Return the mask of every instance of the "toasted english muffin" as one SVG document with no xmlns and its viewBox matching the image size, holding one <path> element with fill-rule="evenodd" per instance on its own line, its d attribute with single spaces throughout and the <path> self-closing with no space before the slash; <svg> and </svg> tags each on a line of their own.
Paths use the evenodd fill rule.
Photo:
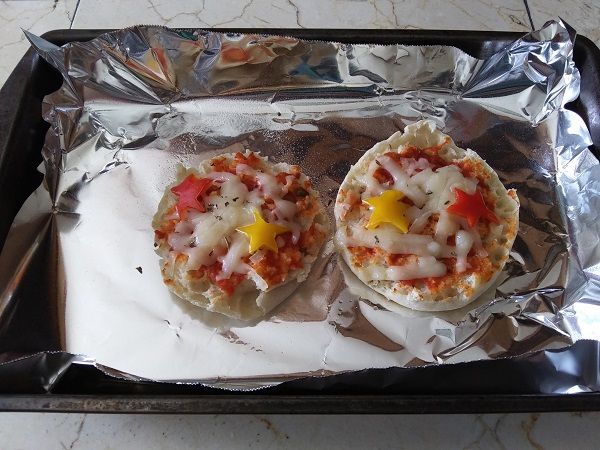
<svg viewBox="0 0 600 450">
<path fill-rule="evenodd" d="M 506 262 L 518 230 L 519 201 L 515 189 L 507 191 L 492 168 L 472 150 L 458 148 L 450 137 L 440 132 L 432 121 L 419 121 L 367 151 L 350 170 L 340 187 L 335 205 L 336 231 L 336 247 L 350 268 L 363 283 L 392 301 L 409 308 L 422 311 L 441 311 L 461 308 L 474 300 L 493 284 Z"/>
<path fill-rule="evenodd" d="M 293 289 L 289 282 L 300 282 L 305 279 L 328 233 L 328 223 L 324 208 L 308 177 L 301 172 L 299 167 L 283 163 L 273 164 L 258 154 L 247 150 L 243 153 L 224 154 L 203 162 L 196 168 L 180 169 L 175 182 L 167 188 L 153 220 L 156 251 L 161 257 L 161 269 L 164 281 L 172 292 L 196 305 L 237 319 L 251 320 L 261 317 L 285 299 Z"/>
</svg>

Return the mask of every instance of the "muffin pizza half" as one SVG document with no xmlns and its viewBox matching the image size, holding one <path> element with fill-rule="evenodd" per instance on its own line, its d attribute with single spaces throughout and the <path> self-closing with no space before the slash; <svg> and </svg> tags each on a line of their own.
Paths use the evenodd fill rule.
<svg viewBox="0 0 600 450">
<path fill-rule="evenodd" d="M 405 133 L 398 132 L 366 152 L 351 169 L 340 187 L 335 206 L 336 226 L 336 246 L 348 265 L 361 281 L 390 300 L 404 306 L 420 311 L 440 311 L 460 308 L 471 302 L 493 284 L 506 262 L 518 230 L 519 201 L 515 191 L 506 189 L 490 166 L 473 151 L 458 148 L 450 137 L 440 132 L 432 121 L 422 121 L 406 127 Z"/>
<path fill-rule="evenodd" d="M 281 163 L 272 165 L 266 158 L 248 150 L 243 153 L 225 154 L 203 162 L 198 169 L 181 169 L 176 182 L 166 190 L 153 221 L 157 251 L 161 258 L 161 269 L 164 281 L 172 292 L 198 306 L 238 319 L 249 320 L 262 316 L 286 298 L 291 291 L 282 287 L 291 282 L 299 282 L 305 279 L 328 233 L 328 224 L 324 208 L 308 177 L 302 173 L 299 167 Z"/>
</svg>

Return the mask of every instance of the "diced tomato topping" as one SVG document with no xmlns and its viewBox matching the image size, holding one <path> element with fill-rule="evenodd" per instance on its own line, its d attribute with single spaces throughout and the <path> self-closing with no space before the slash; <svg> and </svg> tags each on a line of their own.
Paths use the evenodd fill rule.
<svg viewBox="0 0 600 450">
<path fill-rule="evenodd" d="M 315 243 L 318 236 L 322 233 L 318 233 L 314 224 L 307 230 L 301 233 L 298 243 L 299 247 L 304 249 L 312 247 Z"/>
<path fill-rule="evenodd" d="M 244 164 L 256 169 L 260 168 L 261 164 L 261 160 L 258 158 L 254 152 L 250 152 L 247 156 L 239 152 L 235 153 L 235 162 L 238 164 Z"/>
<path fill-rule="evenodd" d="M 264 202 L 261 206 L 261 209 L 265 211 L 271 211 L 275 209 L 276 207 L 275 203 L 274 203 L 273 199 L 269 198 L 266 198 Z"/>
<path fill-rule="evenodd" d="M 388 183 L 389 184 L 393 183 L 394 180 L 391 174 L 385 169 L 381 167 L 378 167 L 373 174 L 374 177 L 379 183 L 384 184 Z"/>
<path fill-rule="evenodd" d="M 221 189 L 222 188 L 218 185 L 213 183 L 205 192 L 206 196 L 208 196 L 212 193 L 215 192 L 219 193 Z"/>
<path fill-rule="evenodd" d="M 176 220 L 168 220 L 161 225 L 160 229 L 155 230 L 155 237 L 160 240 L 161 239 L 166 239 L 168 235 L 174 231 L 176 226 L 177 222 Z M 174 207 L 167 212 L 167 214 L 172 214 L 174 210 Z"/>
<path fill-rule="evenodd" d="M 276 253 L 272 251 L 267 251 L 262 259 L 252 265 L 255 270 L 265 281 L 270 287 L 282 282 L 290 271 L 302 268 L 302 252 L 294 245 L 290 245 L 286 240 L 286 245 L 279 247 L 279 251 Z"/>
<path fill-rule="evenodd" d="M 216 172 L 228 172 L 236 175 L 236 169 L 239 164 L 243 164 L 248 166 L 254 169 L 260 169 L 262 162 L 260 158 L 259 159 L 253 151 L 246 156 L 240 152 L 237 152 L 234 156 L 233 161 L 228 161 L 226 158 L 222 157 L 215 158 L 212 162 L 212 166 Z"/>
<path fill-rule="evenodd" d="M 354 263 L 360 266 L 362 266 L 370 261 L 375 258 L 378 252 L 377 249 L 368 247 L 360 246 L 354 247 L 348 247 L 349 252 L 352 254 Z"/>
<path fill-rule="evenodd" d="M 388 265 L 393 266 L 398 266 L 406 264 L 411 258 L 412 260 L 412 255 L 400 254 L 389 254 L 388 253 L 387 258 Z"/>
<path fill-rule="evenodd" d="M 245 275 L 237 273 L 233 273 L 228 279 L 217 280 L 217 277 L 222 273 L 222 266 L 221 262 L 217 262 L 209 266 L 202 266 L 197 270 L 192 272 L 194 277 L 201 277 L 205 275 L 222 290 L 229 296 L 233 294 L 237 286 L 245 279 Z"/>
<path fill-rule="evenodd" d="M 248 190 L 251 191 L 257 188 L 258 184 L 257 180 L 254 176 L 242 173 L 239 176 L 243 184 L 245 184 Z"/>
<path fill-rule="evenodd" d="M 405 149 L 402 154 L 395 152 L 389 152 L 384 155 L 395 161 L 400 166 L 402 159 L 407 158 L 412 158 L 416 159 L 423 158 L 427 160 L 431 165 L 434 170 L 438 168 L 443 167 L 449 165 L 449 163 L 435 153 L 430 153 L 426 151 L 429 149 L 419 149 L 415 147 L 410 147 Z"/>
<path fill-rule="evenodd" d="M 222 157 L 218 157 L 213 160 L 211 164 L 215 172 L 227 172 L 235 174 L 235 166 L 231 165 L 227 160 L 226 158 Z"/>
<path fill-rule="evenodd" d="M 216 281 L 217 286 L 230 296 L 233 294 L 236 288 L 245 278 L 244 274 L 233 273 L 229 279 L 225 279 Z"/>
<path fill-rule="evenodd" d="M 285 185 L 287 181 L 287 177 L 291 175 L 290 174 L 285 172 L 281 172 L 276 175 L 277 182 L 280 184 Z"/>
</svg>

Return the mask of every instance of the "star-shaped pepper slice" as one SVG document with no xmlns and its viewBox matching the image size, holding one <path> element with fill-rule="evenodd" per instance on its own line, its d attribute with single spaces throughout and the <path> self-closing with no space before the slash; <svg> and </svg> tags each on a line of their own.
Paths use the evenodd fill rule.
<svg viewBox="0 0 600 450">
<path fill-rule="evenodd" d="M 248 236 L 250 240 L 249 251 L 252 254 L 264 246 L 276 253 L 278 252 L 278 247 L 275 239 L 277 235 L 290 231 L 286 227 L 279 225 L 266 222 L 262 217 L 259 211 L 256 208 L 253 212 L 254 218 L 254 223 L 249 225 L 243 226 L 236 230 Z"/>
<path fill-rule="evenodd" d="M 178 196 L 178 200 L 175 206 L 180 217 L 185 218 L 187 214 L 187 209 L 195 209 L 201 212 L 205 212 L 206 210 L 204 204 L 199 199 L 201 196 L 211 184 L 211 180 L 206 178 L 197 178 L 194 174 L 190 174 L 178 185 L 171 188 L 171 192 Z"/>
<path fill-rule="evenodd" d="M 477 224 L 480 218 L 487 220 L 494 223 L 499 223 L 499 220 L 493 211 L 488 208 L 480 191 L 478 190 L 472 195 L 468 194 L 460 189 L 456 188 L 454 189 L 455 197 L 455 202 L 447 208 L 447 211 L 452 214 L 466 218 L 469 227 L 474 228 Z"/>
<path fill-rule="evenodd" d="M 378 196 L 365 199 L 363 201 L 372 207 L 372 213 L 366 226 L 367 230 L 376 228 L 383 223 L 389 223 L 393 225 L 403 233 L 407 233 L 409 228 L 409 221 L 406 215 L 406 209 L 410 206 L 400 200 L 405 197 L 401 191 L 395 190 L 387 190 Z"/>
</svg>

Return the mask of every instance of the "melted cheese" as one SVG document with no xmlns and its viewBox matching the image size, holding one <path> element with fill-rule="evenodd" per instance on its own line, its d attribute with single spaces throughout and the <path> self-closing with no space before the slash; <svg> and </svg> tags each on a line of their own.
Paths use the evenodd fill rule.
<svg viewBox="0 0 600 450">
<path fill-rule="evenodd" d="M 411 261 L 401 266 L 391 266 L 386 268 L 378 265 L 371 265 L 363 269 L 363 273 L 371 280 L 398 281 L 432 277 L 437 277 L 445 275 L 447 270 L 446 266 L 431 256 L 419 257 L 415 261 Z"/>
<path fill-rule="evenodd" d="M 167 238 L 167 242 L 175 252 L 187 255 L 187 266 L 189 271 L 220 262 L 222 267 L 221 272 L 216 276 L 217 280 L 229 279 L 233 273 L 247 274 L 249 278 L 255 281 L 259 289 L 267 288 L 266 283 L 243 260 L 249 256 L 249 242 L 246 236 L 235 229 L 253 222 L 252 210 L 260 210 L 267 198 L 273 200 L 275 207 L 270 211 L 262 210 L 265 219 L 270 222 L 285 226 L 292 232 L 293 241 L 298 242 L 301 233 L 311 225 L 310 218 L 299 221 L 296 217 L 297 207 L 295 203 L 283 199 L 295 179 L 292 175 L 288 176 L 281 185 L 275 176 L 252 168 L 243 164 L 237 164 L 235 174 L 224 172 L 210 172 L 201 176 L 211 179 L 220 188 L 202 199 L 208 210 L 203 213 L 193 210 L 188 211 L 188 216 L 177 223 L 174 230 Z M 241 179 L 241 175 L 256 177 L 258 187 L 250 191 Z M 252 262 L 264 256 L 264 251 L 260 251 L 249 257 Z M 285 243 L 279 238 L 280 247 Z"/>
<path fill-rule="evenodd" d="M 433 212 L 428 211 L 424 212 L 417 217 L 415 219 L 410 226 L 409 233 L 413 234 L 417 234 L 421 233 L 427 224 Z"/>
<path fill-rule="evenodd" d="M 362 196 L 363 199 L 371 197 L 380 195 L 386 188 L 380 184 L 374 176 L 374 172 L 380 167 L 377 160 L 373 160 L 370 164 L 366 173 L 363 174 L 358 177 L 358 181 L 365 185 L 366 188 Z"/>
<path fill-rule="evenodd" d="M 453 219 L 451 214 L 450 214 L 445 211 L 441 211 L 439 215 L 435 230 L 435 239 L 438 243 L 445 244 L 449 236 L 456 234 L 460 227 L 458 223 Z"/>
<path fill-rule="evenodd" d="M 371 248 L 383 248 L 387 253 L 398 254 L 412 254 L 422 256 L 440 256 L 443 250 L 442 246 L 433 240 L 432 236 L 412 234 L 402 234 L 397 232 L 390 226 L 384 225 L 377 229 L 373 230 L 367 230 L 355 224 L 349 231 L 352 235 L 348 236 L 342 231 L 339 232 L 338 237 L 347 247 L 360 246 Z"/>
<path fill-rule="evenodd" d="M 241 202 L 245 201 L 249 193 L 246 185 L 242 183 L 239 177 L 227 172 L 215 172 L 207 175 L 206 177 L 215 180 L 220 187 L 220 196 L 224 199 L 222 203 L 236 199 Z"/>
<path fill-rule="evenodd" d="M 278 198 L 274 199 L 275 207 L 275 214 L 281 219 L 289 220 L 293 218 L 297 211 L 297 207 L 295 203 L 290 201 L 285 200 Z"/>
<path fill-rule="evenodd" d="M 427 200 L 427 197 L 425 193 L 419 185 L 412 183 L 409 176 L 394 160 L 384 155 L 381 159 L 382 166 L 394 178 L 393 188 L 402 192 L 420 208 Z"/>
<path fill-rule="evenodd" d="M 193 219 L 194 229 L 193 233 L 196 245 L 209 248 L 213 248 L 219 244 L 223 237 L 234 232 L 236 228 L 243 224 L 251 222 L 253 216 L 246 208 L 239 206 L 232 206 L 200 214 Z"/>
<path fill-rule="evenodd" d="M 273 199 L 278 198 L 285 194 L 283 191 L 282 186 L 278 183 L 276 178 L 269 174 L 261 172 L 254 172 L 256 177 L 260 188 L 263 192 L 265 196 Z"/>
<path fill-rule="evenodd" d="M 170 246 L 177 251 L 181 251 L 185 248 L 190 246 L 194 241 L 193 231 L 194 229 L 193 224 L 187 221 L 177 223 L 174 232 L 168 236 L 167 241 Z"/>
<path fill-rule="evenodd" d="M 456 233 L 455 241 L 456 239 L 456 271 L 460 274 L 468 269 L 467 256 L 473 244 L 473 233 L 463 230 L 461 230 Z"/>
<path fill-rule="evenodd" d="M 364 187 L 361 197 L 366 198 L 378 195 L 390 188 L 403 192 L 415 205 L 407 209 L 406 215 L 410 222 L 409 233 L 404 234 L 392 227 L 383 225 L 374 230 L 367 230 L 364 226 L 365 217 L 359 224 L 350 225 L 346 232 L 338 233 L 338 238 L 346 247 L 361 246 L 372 248 L 380 248 L 388 253 L 397 254 L 418 255 L 418 262 L 399 267 L 374 267 L 368 270 L 372 279 L 387 280 L 404 280 L 412 278 L 419 278 L 431 276 L 443 276 L 446 272 L 446 266 L 435 258 L 456 258 L 456 272 L 461 273 L 468 269 L 467 257 L 472 248 L 478 256 L 487 256 L 478 232 L 469 228 L 464 219 L 448 213 L 446 209 L 455 199 L 454 190 L 458 188 L 470 194 L 476 191 L 478 181 L 473 178 L 465 177 L 458 166 L 450 165 L 435 169 L 426 158 L 403 158 L 398 161 L 388 156 L 383 155 L 370 162 L 367 173 L 356 178 Z M 380 183 L 373 174 L 380 168 L 385 169 L 393 179 L 392 186 Z M 439 216 L 433 231 L 434 236 L 420 234 L 425 230 L 433 213 Z M 456 246 L 447 245 L 447 240 L 454 235 Z M 431 264 L 429 270 L 424 266 Z"/>
<path fill-rule="evenodd" d="M 217 261 L 217 252 L 213 249 L 201 246 L 197 246 L 195 247 L 189 247 L 182 250 L 182 253 L 188 256 L 188 267 L 194 268 L 198 268 L 202 266 L 209 266 L 213 264 Z"/>
<path fill-rule="evenodd" d="M 232 273 L 248 273 L 249 267 L 243 262 L 243 258 L 248 255 L 248 248 L 249 244 L 248 239 L 244 234 L 237 233 L 232 236 L 232 242 L 230 242 L 228 250 L 226 254 L 218 259 L 222 264 L 222 268 L 221 273 L 217 276 L 217 280 L 226 279 L 230 278 Z"/>
<path fill-rule="evenodd" d="M 441 210 L 446 208 L 450 203 L 454 202 L 455 198 L 454 189 L 458 188 L 470 194 L 474 194 L 477 184 L 476 180 L 464 177 L 457 166 L 451 165 L 437 169 L 431 177 L 427 179 L 424 185 L 427 192 L 431 192 L 427 207 L 433 210 Z"/>
</svg>

